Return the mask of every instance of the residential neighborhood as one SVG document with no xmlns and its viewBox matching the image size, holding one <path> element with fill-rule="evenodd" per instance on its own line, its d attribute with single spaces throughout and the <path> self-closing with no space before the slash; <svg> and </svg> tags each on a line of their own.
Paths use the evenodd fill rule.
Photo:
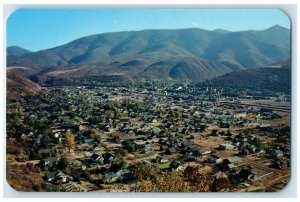
<svg viewBox="0 0 300 202">
<path fill-rule="evenodd" d="M 28 181 L 34 191 L 110 192 L 151 191 L 166 191 L 159 185 L 163 180 L 170 184 L 176 181 L 183 183 L 175 186 L 174 191 L 195 191 L 199 192 L 212 191 L 272 191 L 279 190 L 287 184 L 290 174 L 290 97 L 276 91 L 266 95 L 262 94 L 258 97 L 248 92 L 209 88 L 196 87 L 188 82 L 141 82 L 137 83 L 116 83 L 79 86 L 49 87 L 37 95 L 25 96 L 18 100 L 7 100 L 7 167 L 8 181 L 13 188 L 16 182 L 15 175 L 21 175 L 16 168 L 28 170 L 23 175 L 37 176 Z"/>
</svg>

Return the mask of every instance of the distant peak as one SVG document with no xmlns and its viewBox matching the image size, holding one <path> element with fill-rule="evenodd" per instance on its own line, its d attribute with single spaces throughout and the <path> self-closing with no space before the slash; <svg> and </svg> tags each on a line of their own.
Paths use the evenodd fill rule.
<svg viewBox="0 0 300 202">
<path fill-rule="evenodd" d="M 282 29 L 280 30 L 284 29 L 286 30 L 288 29 L 279 25 L 276 25 L 272 26 L 266 30 L 277 30 Z"/>
<path fill-rule="evenodd" d="M 33 52 L 29 50 L 19 46 L 14 45 L 16 46 L 10 46 L 6 48 L 9 49 L 21 49 L 29 52 Z"/>
<path fill-rule="evenodd" d="M 10 46 L 8 47 L 7 48 L 7 55 L 10 56 L 18 56 L 28 53 L 32 52 L 28 50 L 18 46 Z"/>
<path fill-rule="evenodd" d="M 216 29 L 212 31 L 215 31 L 213 32 L 224 33 L 229 33 L 230 31 L 223 29 Z"/>
</svg>

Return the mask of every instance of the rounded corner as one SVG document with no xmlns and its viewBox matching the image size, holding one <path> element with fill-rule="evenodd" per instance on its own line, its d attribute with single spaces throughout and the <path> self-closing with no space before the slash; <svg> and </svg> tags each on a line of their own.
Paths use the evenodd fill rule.
<svg viewBox="0 0 300 202">
<path fill-rule="evenodd" d="M 14 191 L 17 192 L 23 192 L 21 193 L 26 192 L 22 190 L 18 190 L 11 185 L 7 179 L 7 176 L 6 176 L 4 181 L 2 182 L 7 184 L 6 185 L 7 189 L 8 187 Z"/>
<path fill-rule="evenodd" d="M 291 177 L 293 176 L 289 175 L 288 179 L 286 179 L 287 183 L 280 189 L 275 191 L 274 193 L 278 193 L 279 194 L 283 192 L 285 192 L 286 189 L 292 185 L 290 185 L 291 183 Z"/>
<path fill-rule="evenodd" d="M 290 28 L 289 26 L 290 30 L 292 26 L 292 20 L 288 13 L 289 12 L 287 12 L 282 8 L 275 8 L 275 10 L 277 10 L 287 17 L 287 19 L 289 20 Z"/>
<path fill-rule="evenodd" d="M 5 26 L 6 24 L 6 28 L 7 27 L 9 23 L 9 19 L 10 20 L 13 15 L 14 17 L 14 14 L 22 10 L 24 10 L 27 8 L 23 8 L 17 7 L 15 8 L 11 8 L 13 9 L 9 10 L 6 16 L 5 24 L 6 22 Z"/>
</svg>

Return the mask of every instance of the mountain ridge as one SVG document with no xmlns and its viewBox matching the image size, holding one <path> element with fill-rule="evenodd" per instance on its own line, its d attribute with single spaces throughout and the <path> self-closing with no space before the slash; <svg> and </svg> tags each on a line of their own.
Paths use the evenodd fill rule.
<svg viewBox="0 0 300 202">
<path fill-rule="evenodd" d="M 290 33 L 288 29 L 278 26 L 274 26 L 264 30 L 256 31 L 252 30 L 235 32 L 215 30 L 213 31 L 197 28 L 175 29 L 148 29 L 140 31 L 128 31 L 97 34 L 79 38 L 63 45 L 48 49 L 17 56 L 7 56 L 7 62 L 8 66 L 21 66 L 30 67 L 35 74 L 53 69 L 61 69 L 65 71 L 74 65 L 88 67 L 92 68 L 96 75 L 103 75 L 109 72 L 119 71 L 131 77 L 142 77 L 148 79 L 153 78 L 153 75 L 165 75 L 160 79 L 198 80 L 202 81 L 216 77 L 229 72 L 244 69 L 248 69 L 273 63 L 290 57 Z M 176 60 L 176 64 L 169 61 Z M 180 58 L 184 61 L 180 63 Z M 84 72 L 82 76 L 87 75 Z"/>
</svg>

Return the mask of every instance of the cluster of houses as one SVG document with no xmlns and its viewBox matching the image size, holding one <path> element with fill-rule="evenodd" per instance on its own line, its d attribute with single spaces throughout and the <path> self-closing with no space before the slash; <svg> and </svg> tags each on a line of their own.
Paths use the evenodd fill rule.
<svg viewBox="0 0 300 202">
<path fill-rule="evenodd" d="M 25 97 L 20 99 L 21 107 L 17 113 L 21 114 L 20 122 L 25 126 L 17 136 L 12 132 L 13 128 L 8 128 L 8 140 L 17 142 L 20 137 L 30 153 L 23 152 L 17 156 L 17 160 L 21 162 L 32 160 L 40 160 L 40 165 L 48 170 L 45 174 L 45 180 L 50 183 L 64 183 L 75 180 L 71 173 L 66 174 L 58 167 L 59 159 L 58 154 L 67 155 L 71 169 L 79 169 L 81 173 L 90 173 L 94 172 L 101 177 L 102 183 L 110 183 L 127 180 L 129 175 L 129 170 L 125 167 L 114 166 L 125 160 L 116 154 L 122 152 L 154 156 L 150 162 L 146 159 L 140 159 L 141 161 L 155 165 L 168 163 L 170 169 L 181 170 L 186 162 L 196 161 L 197 157 L 203 156 L 207 157 L 203 163 L 216 166 L 218 173 L 216 177 L 225 175 L 231 179 L 238 179 L 239 183 L 253 178 L 252 167 L 239 167 L 240 158 L 246 157 L 253 154 L 263 154 L 264 150 L 258 147 L 254 142 L 265 142 L 260 136 L 241 133 L 236 135 L 232 133 L 223 133 L 231 127 L 245 128 L 249 127 L 254 128 L 274 112 L 258 108 L 221 102 L 222 92 L 212 89 L 206 89 L 198 94 L 195 89 L 191 89 L 177 85 L 158 88 L 153 86 L 145 87 L 66 87 L 49 89 L 40 96 Z M 194 142 L 209 135 L 224 137 L 227 143 L 219 144 L 218 148 L 201 147 Z M 276 149 L 272 155 L 275 167 L 282 168 L 288 166 L 289 162 L 284 159 L 284 146 Z M 216 150 L 237 150 L 237 155 L 223 159 L 216 155 Z M 66 133 L 71 133 L 75 144 L 69 149 L 66 138 Z M 80 164 L 79 168 L 76 164 Z"/>
</svg>

